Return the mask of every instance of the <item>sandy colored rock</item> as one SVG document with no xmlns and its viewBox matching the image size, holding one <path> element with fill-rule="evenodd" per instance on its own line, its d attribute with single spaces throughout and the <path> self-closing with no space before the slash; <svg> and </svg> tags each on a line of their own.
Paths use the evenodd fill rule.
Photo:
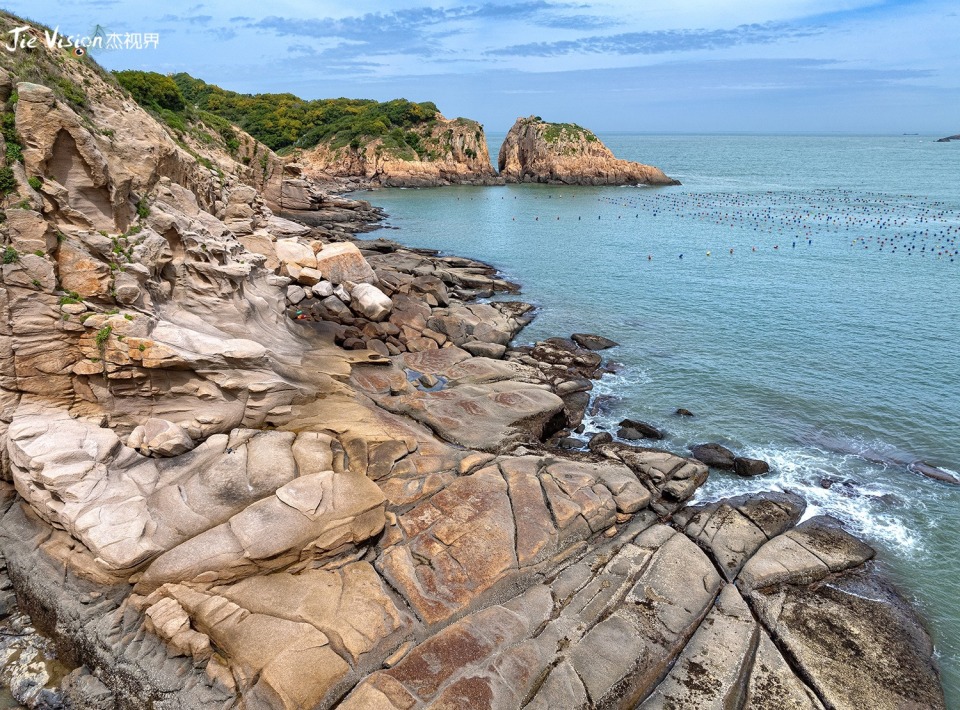
<svg viewBox="0 0 960 710">
<path fill-rule="evenodd" d="M 533 182 L 592 185 L 657 184 L 662 185 L 679 184 L 668 177 L 658 168 L 615 158 L 609 149 L 590 131 L 574 124 L 548 123 L 537 117 L 531 116 L 526 118 L 518 118 L 508 133 L 500 149 L 498 167 L 501 174 L 508 182 Z"/>
<path fill-rule="evenodd" d="M 323 249 L 316 254 L 316 267 L 322 273 L 324 278 L 335 284 L 341 284 L 345 282 L 366 283 L 376 283 L 377 277 L 359 250 L 354 244 L 346 242 L 325 245 Z"/>
</svg>

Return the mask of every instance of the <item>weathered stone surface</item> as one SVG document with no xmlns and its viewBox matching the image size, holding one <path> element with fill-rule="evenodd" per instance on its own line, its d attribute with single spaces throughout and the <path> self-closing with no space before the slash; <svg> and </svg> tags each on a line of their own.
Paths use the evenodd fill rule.
<svg viewBox="0 0 960 710">
<path fill-rule="evenodd" d="M 713 608 L 689 642 L 665 679 L 658 685 L 656 691 L 639 706 L 645 710 L 656 708 L 701 708 L 705 710 L 724 710 L 731 707 L 740 707 L 746 693 L 745 680 L 750 670 L 761 632 L 748 606 L 734 586 L 729 584 L 724 586 Z"/>
<path fill-rule="evenodd" d="M 795 495 L 767 493 L 752 497 L 740 497 L 685 510 L 675 516 L 674 521 L 683 526 L 684 532 L 710 554 L 728 581 L 734 581 L 746 561 L 770 539 L 784 532 L 798 521 L 805 508 L 804 501 Z"/>
<path fill-rule="evenodd" d="M 828 707 L 943 706 L 928 637 L 903 602 L 878 580 L 868 548 L 822 517 L 797 525 L 804 503 L 785 493 L 684 506 L 706 479 L 707 466 L 671 452 L 615 443 L 609 435 L 593 438 L 588 451 L 561 451 L 582 418 L 604 359 L 590 348 L 608 344 L 588 334 L 509 345 L 532 316 L 530 304 L 491 297 L 518 289 L 485 263 L 403 247 L 386 239 L 349 241 L 383 214 L 368 203 L 327 194 L 309 178 L 312 163 L 284 162 L 241 130 L 229 148 L 216 130 L 203 145 L 185 133 L 186 149 L 87 62 L 66 62 L 39 46 L 31 76 L 50 70 L 84 91 L 87 103 L 81 118 L 49 88 L 20 81 L 14 119 L 25 153 L 9 201 L 7 230 L 19 256 L 0 273 L 0 459 L 0 538 L 10 582 L 0 573 L 0 617 L 21 603 L 69 659 L 85 664 L 62 683 L 71 702 L 90 709 L 407 707 L 635 707 L 638 703 L 728 707 Z M 413 170 L 415 180 L 464 176 L 456 166 L 483 138 L 478 129 L 439 119 L 424 130 L 450 130 L 451 171 Z M 371 168 L 387 182 L 397 177 L 373 149 Z M 0 70 L 0 98 L 10 94 L 15 80 Z M 316 226 L 307 228 L 272 214 L 274 208 Z M 28 174 L 44 178 L 39 192 L 25 182 Z"/>
<path fill-rule="evenodd" d="M 294 264 L 301 267 L 317 269 L 317 260 L 312 249 L 302 244 L 295 238 L 277 239 L 274 245 L 277 257 L 280 262 L 286 264 Z"/>
<path fill-rule="evenodd" d="M 412 159 L 408 154 L 401 155 L 386 145 L 380 137 L 364 140 L 356 150 L 347 146 L 336 148 L 325 142 L 306 152 L 299 159 L 310 174 L 366 180 L 374 185 L 389 186 L 424 187 L 454 184 L 502 184 L 492 166 L 483 126 L 473 120 L 462 118 L 448 119 L 437 113 L 430 121 L 412 125 L 409 129 L 418 134 L 423 143 L 435 146 L 435 153 L 428 157 L 422 154 Z M 289 204 L 297 196 L 296 181 L 287 180 L 283 191 L 284 203 Z"/>
<path fill-rule="evenodd" d="M 916 614 L 901 597 L 871 574 L 860 570 L 812 588 L 788 584 L 751 593 L 751 599 L 763 624 L 773 632 L 801 668 L 811 687 L 827 707 L 850 709 L 859 708 L 945 707 L 936 669 L 931 661 L 931 643 Z"/>
<path fill-rule="evenodd" d="M 375 286 L 365 283 L 359 283 L 351 290 L 351 307 L 354 311 L 372 321 L 378 322 L 388 317 L 393 306 L 392 301 Z"/>
<path fill-rule="evenodd" d="M 345 282 L 364 283 L 376 283 L 377 277 L 356 246 L 348 242 L 326 244 L 316 255 L 316 268 L 322 273 L 324 278 L 335 284 L 341 284 Z"/>
<path fill-rule="evenodd" d="M 345 546 L 358 544 L 379 532 L 384 526 L 384 498 L 379 488 L 364 476 L 328 471 L 301 476 L 278 488 L 275 494 L 250 505 L 224 523 L 205 531 L 158 557 L 145 571 L 136 589 L 148 593 L 163 584 L 183 581 L 220 582 L 236 580 L 256 573 L 279 569 L 307 558 L 320 558 L 342 551 Z"/>
<path fill-rule="evenodd" d="M 508 133 L 501 147 L 498 160 L 499 172 L 509 182 L 535 182 L 595 185 L 654 184 L 678 184 L 658 168 L 615 158 L 608 148 L 591 132 L 574 124 L 556 124 L 544 122 L 538 117 L 531 116 L 526 118 L 518 118 Z"/>
</svg>

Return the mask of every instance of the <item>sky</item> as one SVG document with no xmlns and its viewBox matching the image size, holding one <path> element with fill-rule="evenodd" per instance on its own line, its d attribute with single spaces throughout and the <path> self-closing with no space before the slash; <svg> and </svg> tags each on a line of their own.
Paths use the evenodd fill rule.
<svg viewBox="0 0 960 710">
<path fill-rule="evenodd" d="M 119 0 L 15 0 L 2 8 L 74 35 L 88 35 L 98 26 L 119 37 L 154 34 L 157 46 L 107 49 L 93 54 L 108 69 L 140 69 L 168 73 L 184 71 L 225 88 L 244 93 L 289 92 L 305 98 L 346 97 L 434 101 L 444 115 L 478 119 L 490 133 L 505 132 L 517 117 L 535 114 L 547 120 L 579 123 L 599 132 L 915 133 L 942 135 L 960 133 L 960 5 L 954 0 L 672 0 L 652 3 L 647 0 L 572 1 L 534 0 L 417 1 L 235 0 L 228 2 L 159 2 Z"/>
</svg>

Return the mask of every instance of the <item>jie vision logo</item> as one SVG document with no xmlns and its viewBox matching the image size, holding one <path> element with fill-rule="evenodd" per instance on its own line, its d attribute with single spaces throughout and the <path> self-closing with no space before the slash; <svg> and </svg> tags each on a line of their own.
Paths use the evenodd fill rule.
<svg viewBox="0 0 960 710">
<path fill-rule="evenodd" d="M 105 50 L 133 50 L 157 48 L 159 44 L 159 33 L 150 33 L 128 32 L 124 33 L 108 32 L 98 25 L 93 31 L 87 34 L 62 34 L 58 26 L 52 30 L 45 29 L 41 31 L 28 25 L 24 25 L 7 31 L 7 40 L 2 45 L 5 50 L 11 53 L 23 50 L 32 50 L 43 44 L 50 50 L 57 49 L 71 52 L 74 56 L 83 57 L 88 51 Z"/>
</svg>

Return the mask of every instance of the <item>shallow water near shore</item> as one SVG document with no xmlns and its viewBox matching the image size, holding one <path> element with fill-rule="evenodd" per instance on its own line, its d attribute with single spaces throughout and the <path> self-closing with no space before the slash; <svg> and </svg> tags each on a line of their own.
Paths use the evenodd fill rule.
<svg viewBox="0 0 960 710">
<path fill-rule="evenodd" d="M 629 415 L 667 430 L 666 447 L 682 452 L 689 444 L 718 441 L 740 453 L 769 461 L 775 472 L 749 481 L 713 471 L 700 499 L 775 488 L 800 492 L 811 504 L 807 514 L 832 513 L 872 543 L 898 586 L 920 606 L 936 643 L 949 707 L 960 707 L 960 488 L 920 476 L 905 465 L 919 459 L 952 473 L 960 471 L 960 185 L 960 144 L 937 144 L 929 136 L 661 136 L 600 135 L 617 156 L 658 165 L 684 185 L 660 188 L 559 187 L 535 185 L 378 191 L 359 195 L 386 209 L 393 230 L 370 234 L 487 261 L 524 286 L 522 298 L 538 305 L 538 319 L 519 336 L 522 342 L 578 332 L 596 332 L 622 344 L 605 354 L 623 369 L 604 378 L 593 391 L 600 410 L 588 420 L 588 430 L 616 430 L 616 422 Z M 680 406 L 696 413 L 691 419 L 672 414 Z M 503 136 L 490 136 L 493 156 Z"/>
</svg>

